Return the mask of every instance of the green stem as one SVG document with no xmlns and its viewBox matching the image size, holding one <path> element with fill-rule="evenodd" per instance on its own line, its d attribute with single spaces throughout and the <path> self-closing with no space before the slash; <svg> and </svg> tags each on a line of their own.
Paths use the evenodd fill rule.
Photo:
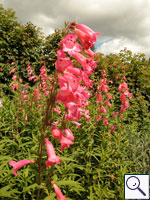
<svg viewBox="0 0 150 200">
<path fill-rule="evenodd" d="M 44 135 L 42 132 L 40 140 L 38 153 L 39 157 L 39 161 L 38 166 L 39 166 L 38 171 L 38 182 L 37 180 L 38 185 L 40 185 L 42 181 L 41 170 L 42 166 L 42 162 L 43 150 L 44 139 Z M 37 200 L 40 200 L 40 188 L 38 188 L 37 196 Z"/>
<path fill-rule="evenodd" d="M 56 75 L 54 81 L 49 98 L 47 101 L 47 106 L 45 114 L 45 118 L 42 129 L 41 128 L 41 133 L 39 145 L 38 152 L 39 159 L 38 166 L 38 178 L 37 183 L 39 186 L 37 193 L 37 198 L 35 199 L 40 200 L 43 193 L 44 192 L 40 193 L 41 191 L 40 185 L 41 185 L 43 177 L 43 173 L 41 173 L 45 171 L 45 165 L 43 168 L 42 165 L 43 149 L 45 142 L 44 143 L 45 136 L 46 135 L 47 138 L 49 134 L 45 134 L 46 129 L 46 127 L 50 125 L 49 123 L 49 119 L 51 124 L 52 110 L 52 109 L 55 105 L 55 96 L 57 95 L 53 94 L 53 90 L 54 91 L 56 87 L 56 80 L 55 82 L 56 77 Z"/>
</svg>

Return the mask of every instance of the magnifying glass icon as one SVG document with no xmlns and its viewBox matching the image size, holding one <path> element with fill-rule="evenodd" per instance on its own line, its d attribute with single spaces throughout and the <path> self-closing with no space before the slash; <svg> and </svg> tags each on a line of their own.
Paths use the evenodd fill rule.
<svg viewBox="0 0 150 200">
<path fill-rule="evenodd" d="M 145 197 L 146 195 L 142 189 L 140 187 L 140 181 L 138 177 L 134 176 L 130 176 L 126 181 L 126 186 L 129 187 L 127 188 L 131 190 L 135 190 L 138 189 Z"/>
</svg>

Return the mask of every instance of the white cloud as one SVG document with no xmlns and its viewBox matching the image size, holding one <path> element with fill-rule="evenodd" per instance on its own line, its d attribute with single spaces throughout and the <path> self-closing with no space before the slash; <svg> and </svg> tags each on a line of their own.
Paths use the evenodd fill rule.
<svg viewBox="0 0 150 200">
<path fill-rule="evenodd" d="M 54 30 L 51 26 L 51 24 L 55 23 L 53 22 L 55 21 L 51 18 L 47 16 L 42 14 L 37 14 L 39 15 L 34 15 L 32 19 L 32 23 L 39 27 L 42 27 L 42 30 L 45 34 L 46 35 L 54 33 Z"/>
<path fill-rule="evenodd" d="M 0 4 L 1 3 L 7 8 L 12 8 L 16 11 L 19 21 L 26 23 L 29 21 L 33 22 L 36 26 L 40 26 L 46 34 L 52 33 L 55 28 L 62 28 L 64 25 L 64 21 L 76 21 L 85 24 L 90 27 L 97 32 L 101 32 L 103 34 L 98 37 L 98 40 L 103 40 L 106 38 L 115 38 L 115 40 L 102 46 L 104 50 L 104 48 L 108 51 L 107 48 L 115 52 L 122 47 L 125 46 L 129 49 L 131 48 L 142 52 L 146 52 L 149 56 L 150 52 L 149 46 L 150 48 L 150 16 L 149 12 L 150 8 L 150 1 L 148 0 L 108 0 L 103 1 L 101 0 L 46 0 L 27 0 L 23 1 L 19 0 L 0 0 Z M 115 49 L 111 48 L 107 45 L 111 43 Z"/>
<path fill-rule="evenodd" d="M 115 53 L 119 53 L 119 51 L 124 49 L 125 48 L 126 48 L 130 50 L 134 53 L 139 53 L 137 52 L 145 53 L 147 54 L 148 52 L 146 50 L 144 51 L 142 46 L 138 45 L 137 42 L 131 40 L 123 37 L 119 37 L 121 38 L 114 39 L 108 42 L 102 44 L 100 48 L 97 49 L 97 53 L 98 52 L 106 54 Z"/>
</svg>

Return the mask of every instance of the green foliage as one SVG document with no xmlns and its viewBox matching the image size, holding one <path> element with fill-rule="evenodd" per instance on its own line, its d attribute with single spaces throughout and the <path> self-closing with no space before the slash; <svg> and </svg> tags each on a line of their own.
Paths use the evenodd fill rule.
<svg viewBox="0 0 150 200">
<path fill-rule="evenodd" d="M 42 34 L 39 29 L 35 27 L 32 23 L 28 23 L 25 25 L 19 24 L 16 17 L 15 18 L 15 13 L 14 11 L 10 9 L 6 10 L 0 4 L 0 28 L 1 26 L 0 33 L 0 47 L 1 51 L 0 56 L 0 67 L 2 70 L 0 74 L 1 83 L 5 84 L 5 87 L 3 87 L 4 91 L 8 93 L 9 88 L 8 87 L 10 83 L 11 77 L 9 73 L 10 69 L 17 68 L 18 73 L 23 80 L 27 80 L 27 76 L 26 69 L 28 63 L 31 63 L 38 72 L 40 65 L 41 48 L 43 44 L 43 38 Z"/>
<path fill-rule="evenodd" d="M 150 153 L 149 149 L 150 143 L 149 137 L 150 117 L 150 64 L 143 54 L 139 54 L 133 55 L 131 51 L 125 50 L 121 51 L 119 55 L 112 54 L 105 56 L 99 53 L 95 60 L 98 60 L 96 72 L 91 75 L 94 82 L 94 90 L 91 90 L 92 95 L 90 99 L 91 104 L 89 106 L 91 121 L 87 122 L 83 116 L 80 120 L 81 128 L 77 129 L 74 124 L 69 126 L 75 136 L 75 141 L 71 148 L 60 151 L 60 144 L 52 138 L 50 128 L 45 129 L 47 134 L 56 148 L 61 160 L 61 164 L 50 167 L 43 166 L 45 183 L 44 180 L 39 186 L 37 183 L 37 176 L 38 164 L 25 166 L 18 171 L 18 177 L 12 176 L 13 168 L 7 163 L 11 160 L 34 159 L 38 161 L 38 142 L 40 139 L 41 125 L 44 121 L 44 112 L 46 101 L 42 95 L 40 102 L 43 106 L 39 109 L 37 103 L 33 101 L 33 92 L 37 85 L 36 83 L 29 84 L 26 68 L 29 62 L 38 75 L 40 66 L 46 64 L 49 73 L 53 76 L 54 68 L 60 41 L 66 33 L 65 28 L 61 30 L 57 30 L 51 35 L 44 39 L 40 31 L 33 24 L 29 23 L 24 26 L 18 23 L 15 14 L 12 10 L 6 10 L 0 5 L 0 23 L 1 27 L 0 34 L 0 46 L 1 50 L 0 59 L 0 67 L 3 71 L 0 71 L 1 87 L 0 100 L 2 100 L 2 105 L 0 108 L 0 173 L 0 196 L 2 200 L 9 199 L 36 199 L 37 189 L 41 189 L 44 200 L 55 200 L 56 196 L 50 182 L 52 177 L 68 200 L 84 199 L 95 200 L 115 200 L 123 200 L 124 183 L 123 179 L 125 173 L 149 173 Z M 109 84 L 110 92 L 113 96 L 112 102 L 112 106 L 106 116 L 109 118 L 109 124 L 116 124 L 119 126 L 111 135 L 109 127 L 103 125 L 101 121 L 96 122 L 97 108 L 94 95 L 103 69 L 107 70 L 107 76 L 108 80 L 112 80 L 114 84 Z M 124 75 L 126 76 L 130 90 L 132 93 L 133 97 L 130 101 L 130 106 L 122 121 L 119 117 L 113 118 L 110 116 L 119 109 L 120 105 L 119 95 L 117 89 Z M 11 91 L 11 95 L 6 95 L 3 91 L 8 93 L 11 77 L 9 71 L 15 67 L 17 68 L 16 74 L 23 79 L 23 84 L 27 83 L 28 89 L 28 94 L 31 104 L 27 102 L 21 103 L 21 91 Z M 47 156 L 46 149 L 44 145 L 42 161 L 46 162 Z M 56 120 L 60 119 L 55 112 L 51 118 Z M 25 121 L 25 113 L 29 118 Z M 120 77 L 116 81 L 116 76 Z M 60 108 L 64 109 L 63 104 Z"/>
<path fill-rule="evenodd" d="M 14 68 L 16 68 L 16 70 L 21 79 L 22 78 L 24 82 L 28 82 L 28 76 L 26 70 L 27 64 L 31 64 L 35 72 L 38 74 L 41 66 L 45 64 L 49 70 L 50 73 L 54 71 L 55 67 L 55 63 L 57 55 L 57 51 L 59 47 L 59 42 L 63 37 L 65 33 L 65 28 L 61 30 L 55 30 L 55 33 L 44 38 L 44 37 L 40 29 L 35 26 L 30 22 L 25 25 L 20 24 L 15 16 L 15 12 L 11 9 L 5 10 L 1 4 L 0 6 L 0 47 L 1 51 L 0 56 L 0 67 L 2 71 L 0 69 L 0 75 L 1 83 L 3 83 L 2 88 L 5 93 L 10 93 L 9 88 L 10 83 L 12 75 L 9 74 L 9 71 Z M 30 81 L 30 85 L 34 85 L 34 83 Z M 68 23 L 65 23 L 66 27 Z"/>
</svg>

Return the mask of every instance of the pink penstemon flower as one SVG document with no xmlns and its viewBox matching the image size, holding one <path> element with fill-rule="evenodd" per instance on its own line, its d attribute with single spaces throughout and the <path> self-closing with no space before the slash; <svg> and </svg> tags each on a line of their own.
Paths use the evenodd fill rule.
<svg viewBox="0 0 150 200">
<path fill-rule="evenodd" d="M 84 32 L 83 31 L 76 28 L 75 27 L 75 32 L 78 36 L 81 43 L 85 49 L 89 49 L 89 48 L 94 46 L 94 44 L 92 40 L 91 41 L 89 35 L 88 35 Z"/>
<path fill-rule="evenodd" d="M 112 134 L 118 126 L 119 125 L 111 125 L 110 128 Z"/>
<path fill-rule="evenodd" d="M 55 139 L 61 138 L 60 137 L 62 133 L 62 131 L 58 128 L 54 126 L 54 128 L 52 125 L 51 130 L 52 134 Z"/>
<path fill-rule="evenodd" d="M 106 118 L 102 118 L 104 126 L 108 125 L 108 120 Z"/>
<path fill-rule="evenodd" d="M 77 24 L 77 28 L 79 28 L 81 30 L 90 37 L 90 41 L 91 40 L 94 42 L 96 42 L 96 36 L 102 34 L 98 32 L 95 32 L 90 28 L 87 26 L 83 24 Z"/>
<path fill-rule="evenodd" d="M 96 99 L 97 104 L 98 103 L 103 101 L 103 97 L 101 92 L 97 92 L 95 93 Z"/>
<path fill-rule="evenodd" d="M 81 76 L 81 72 L 82 70 L 78 68 L 72 67 L 67 67 L 65 71 L 69 72 L 74 75 L 79 76 Z"/>
<path fill-rule="evenodd" d="M 29 81 L 34 80 L 35 83 L 38 79 L 39 78 L 35 75 L 32 76 L 28 78 Z"/>
<path fill-rule="evenodd" d="M 81 43 L 85 49 L 89 49 L 90 47 L 94 46 L 94 42 L 96 42 L 96 36 L 101 34 L 99 33 L 97 33 L 92 30 L 92 29 L 87 26 L 82 24 L 72 23 L 72 25 L 70 25 L 74 28 L 75 32 L 78 36 L 81 42 Z"/>
<path fill-rule="evenodd" d="M 65 103 L 72 102 L 74 101 L 74 97 L 72 89 L 69 85 L 65 84 L 64 85 L 64 86 L 60 88 L 59 92 L 57 94 L 56 99 L 60 101 L 61 102 Z"/>
<path fill-rule="evenodd" d="M 83 71 L 82 71 L 81 75 L 82 73 L 82 81 L 85 87 L 86 86 L 88 88 L 92 88 L 92 83 L 93 85 L 94 80 L 89 79 L 87 72 Z"/>
<path fill-rule="evenodd" d="M 119 84 L 118 90 L 121 94 L 120 95 L 120 99 L 122 103 L 121 105 L 120 112 L 121 113 L 120 118 L 121 120 L 123 117 L 123 112 L 127 111 L 126 110 L 130 105 L 128 101 L 127 102 L 127 97 L 131 99 L 132 98 L 132 94 L 128 91 L 128 86 L 126 82 L 124 80 L 124 82 Z M 122 79 L 125 80 L 125 78 Z"/>
<path fill-rule="evenodd" d="M 69 128 L 65 128 L 64 130 L 66 134 L 66 136 L 69 140 L 73 141 L 74 140 L 74 136 L 72 132 Z"/>
<path fill-rule="evenodd" d="M 53 108 L 53 111 L 57 112 L 59 116 L 61 114 L 61 110 L 59 106 L 56 106 L 56 108 Z"/>
<path fill-rule="evenodd" d="M 111 103 L 107 100 L 106 99 L 105 104 L 107 107 L 112 107 Z"/>
<path fill-rule="evenodd" d="M 83 124 L 75 121 L 70 121 L 74 124 L 80 129 L 80 126 Z"/>
<path fill-rule="evenodd" d="M 98 113 L 105 113 L 103 114 L 107 113 L 107 111 L 105 107 L 104 106 L 100 106 L 100 110 L 99 108 Z"/>
<path fill-rule="evenodd" d="M 16 68 L 13 69 L 9 71 L 10 74 L 15 72 L 16 70 Z"/>
<path fill-rule="evenodd" d="M 13 90 L 18 88 L 18 83 L 15 83 L 11 86 L 12 90 Z"/>
<path fill-rule="evenodd" d="M 94 57 L 98 55 L 98 54 L 94 52 L 90 49 L 86 49 L 85 52 L 85 53 L 93 59 L 94 59 Z"/>
<path fill-rule="evenodd" d="M 10 161 L 8 162 L 12 167 L 13 165 L 14 170 L 13 173 L 16 177 L 17 175 L 17 171 L 24 166 L 31 163 L 35 163 L 37 161 L 33 160 L 34 161 L 30 160 L 21 160 L 17 162 L 15 161 Z"/>
<path fill-rule="evenodd" d="M 108 99 L 112 100 L 110 99 L 112 99 L 112 95 L 109 94 L 105 95 L 109 98 Z"/>
<path fill-rule="evenodd" d="M 3 104 L 2 100 L 0 100 L 0 108 L 1 108 Z"/>
<path fill-rule="evenodd" d="M 62 134 L 60 134 L 62 135 L 58 138 L 61 144 L 61 151 L 65 150 L 63 149 L 65 148 L 69 148 L 71 144 L 72 145 L 73 144 L 72 140 L 71 140 L 64 136 L 66 135 Z"/>
<path fill-rule="evenodd" d="M 35 89 L 33 93 L 34 97 L 33 100 L 34 102 L 40 99 L 41 93 L 40 95 L 40 90 L 39 89 Z"/>
<path fill-rule="evenodd" d="M 55 181 L 51 181 L 51 185 L 52 184 L 56 194 L 58 200 L 67 200 L 65 196 L 63 194 L 60 189 L 54 182 Z"/>
<path fill-rule="evenodd" d="M 66 85 L 67 84 L 71 87 L 73 92 L 76 91 L 79 85 L 79 81 L 81 80 L 72 74 L 67 74 L 66 72 L 66 74 L 62 76 L 58 76 L 58 79 L 60 88 Z"/>
<path fill-rule="evenodd" d="M 78 120 L 80 119 L 81 115 L 81 113 L 79 107 L 81 107 L 77 104 L 72 102 L 70 102 L 66 104 L 67 109 L 68 107 L 67 113 L 65 117 L 66 119 L 71 120 L 73 119 L 77 121 Z"/>
<path fill-rule="evenodd" d="M 31 76 L 34 71 L 35 70 L 31 69 L 31 65 L 29 64 L 28 64 L 26 69 L 29 75 Z"/>
<path fill-rule="evenodd" d="M 75 51 L 79 52 L 82 51 L 82 48 L 80 44 L 76 42 L 77 38 L 76 34 L 74 33 L 72 34 L 67 34 L 65 38 L 60 42 L 60 44 L 63 48 L 63 50 L 64 52 Z"/>
<path fill-rule="evenodd" d="M 64 50 L 59 50 L 58 49 L 57 54 L 56 69 L 63 72 L 63 71 L 67 69 L 68 67 L 73 68 L 73 63 L 68 56 L 67 58 L 65 54 L 63 51 Z"/>
<path fill-rule="evenodd" d="M 28 118 L 26 113 L 25 117 L 25 121 L 28 121 Z"/>
<path fill-rule="evenodd" d="M 15 75 L 13 75 L 12 80 L 16 80 L 17 76 Z"/>
<path fill-rule="evenodd" d="M 102 116 L 98 115 L 95 117 L 95 121 L 98 121 L 96 122 L 100 121 L 101 117 Z"/>
<path fill-rule="evenodd" d="M 78 62 L 83 66 L 83 70 L 86 72 L 87 72 L 88 75 L 91 75 L 96 68 L 97 67 L 96 63 L 93 59 L 89 59 L 84 56 L 80 53 L 72 51 L 73 52 L 69 52 L 69 56 L 70 55 L 77 59 Z"/>
<path fill-rule="evenodd" d="M 52 144 L 48 139 L 49 138 L 45 138 L 46 147 L 47 149 L 48 159 L 46 163 L 47 168 L 49 166 L 53 167 L 52 166 L 56 163 L 57 164 L 60 164 L 60 160 L 59 156 L 56 156 L 54 148 Z"/>
<path fill-rule="evenodd" d="M 117 116 L 119 113 L 120 112 L 116 112 L 112 114 L 112 116 L 113 118 Z"/>
</svg>

